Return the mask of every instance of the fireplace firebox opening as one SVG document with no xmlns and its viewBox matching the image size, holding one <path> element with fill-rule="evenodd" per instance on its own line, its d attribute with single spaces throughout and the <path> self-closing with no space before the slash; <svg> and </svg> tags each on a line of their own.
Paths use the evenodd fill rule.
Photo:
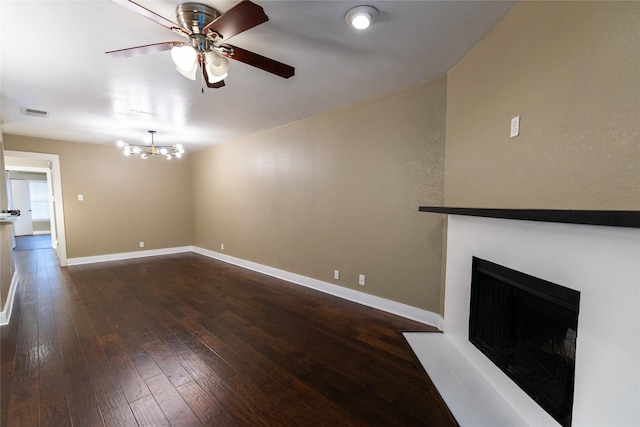
<svg viewBox="0 0 640 427">
<path fill-rule="evenodd" d="M 559 423 L 563 426 L 571 426 L 574 384 L 576 345 L 580 292 L 473 256 L 469 327 L 469 340 L 474 345 Z"/>
</svg>

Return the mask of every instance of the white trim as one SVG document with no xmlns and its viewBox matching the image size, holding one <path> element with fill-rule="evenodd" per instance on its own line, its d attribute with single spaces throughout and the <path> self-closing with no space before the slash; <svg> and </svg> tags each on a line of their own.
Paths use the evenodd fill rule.
<svg viewBox="0 0 640 427">
<path fill-rule="evenodd" d="M 18 282 L 18 277 L 17 272 L 14 271 L 10 285 L 6 303 L 5 304 L 2 312 L 0 312 L 0 326 L 8 325 L 11 317 L 13 305 L 15 297 L 16 290 Z"/>
<path fill-rule="evenodd" d="M 256 263 L 198 247 L 193 247 L 194 252 L 202 255 L 245 268 L 302 286 L 310 288 L 354 302 L 429 325 L 441 329 L 443 321 L 442 317 L 436 313 L 358 291 L 283 270 Z"/>
<path fill-rule="evenodd" d="M 104 262 L 129 259 L 165 255 L 189 252 L 193 251 L 191 246 L 185 246 L 181 247 L 158 249 L 141 251 L 93 256 L 74 258 L 70 258 L 66 261 L 68 266 L 77 265 Z"/>
<path fill-rule="evenodd" d="M 51 230 L 42 230 L 38 231 L 33 231 L 32 235 L 46 235 L 51 234 Z"/>
</svg>

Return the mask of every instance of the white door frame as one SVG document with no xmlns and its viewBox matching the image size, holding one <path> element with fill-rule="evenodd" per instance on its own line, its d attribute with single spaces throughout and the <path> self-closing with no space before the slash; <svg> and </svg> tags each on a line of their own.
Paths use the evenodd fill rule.
<svg viewBox="0 0 640 427">
<path fill-rule="evenodd" d="M 57 238 L 57 251 L 61 266 L 67 266 L 67 259 L 66 238 L 62 192 L 61 178 L 59 156 L 55 154 L 38 153 L 4 150 L 5 156 L 43 160 L 50 162 L 50 176 L 53 189 L 53 193 L 55 216 L 55 224 L 53 224 L 52 231 Z M 19 170 L 24 171 L 30 169 L 27 167 L 13 166 L 5 165 L 7 170 Z M 55 237 L 52 233 L 52 244 Z"/>
</svg>

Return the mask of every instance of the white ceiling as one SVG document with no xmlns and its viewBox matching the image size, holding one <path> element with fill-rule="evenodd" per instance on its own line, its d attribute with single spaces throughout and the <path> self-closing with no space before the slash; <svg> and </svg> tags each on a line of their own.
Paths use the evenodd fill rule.
<svg viewBox="0 0 640 427">
<path fill-rule="evenodd" d="M 190 148 L 228 141 L 297 120 L 426 79 L 446 72 L 505 15 L 515 1 L 352 1 L 305 0 L 301 1 L 253 0 L 263 7 L 270 20 L 231 39 L 230 43 L 296 67 L 296 75 L 287 80 L 233 60 L 224 88 L 201 91 L 201 82 L 185 79 L 174 68 L 169 51 L 128 58 L 111 58 L 104 51 L 181 39 L 175 33 L 108 0 L 64 1 L 14 1 L 0 0 L 1 58 L 0 80 L 2 133 L 95 143 L 113 143 L 120 138 L 138 144 L 150 129 L 157 130 L 156 143 L 181 143 Z M 375 6 L 381 12 L 375 24 L 363 33 L 352 29 L 344 23 L 344 15 L 352 7 L 363 3 Z M 137 0 L 139 4 L 175 22 L 175 8 L 180 0 Z M 238 0 L 201 0 L 223 12 L 235 5 Z M 41 118 L 21 114 L 21 107 L 49 111 L 49 117 Z"/>
</svg>

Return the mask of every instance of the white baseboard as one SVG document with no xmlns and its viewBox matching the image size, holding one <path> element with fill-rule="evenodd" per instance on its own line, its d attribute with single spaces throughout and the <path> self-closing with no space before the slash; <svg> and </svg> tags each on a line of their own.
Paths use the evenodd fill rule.
<svg viewBox="0 0 640 427">
<path fill-rule="evenodd" d="M 51 230 L 42 230 L 38 231 L 33 231 L 33 235 L 42 235 L 51 234 Z"/>
<path fill-rule="evenodd" d="M 198 247 L 193 247 L 193 252 L 261 273 L 296 284 L 307 287 L 370 307 L 394 314 L 399 316 L 442 329 L 443 319 L 439 314 L 383 298 L 308 277 L 231 256 Z"/>
<path fill-rule="evenodd" d="M 351 301 L 425 324 L 442 329 L 443 319 L 441 315 L 422 309 L 337 285 L 265 265 L 194 246 L 180 247 L 152 250 L 74 258 L 70 258 L 66 261 L 69 266 L 154 256 L 174 254 L 188 252 L 194 252 L 199 254 L 296 284 L 310 288 Z"/>
<path fill-rule="evenodd" d="M 122 253 L 111 254 L 76 258 L 70 258 L 66 261 L 68 266 L 77 265 L 95 263 L 112 261 L 136 258 L 182 253 L 187 252 L 191 252 L 194 248 L 191 246 L 182 246 L 184 247 L 179 247 L 159 249 Z"/>
<path fill-rule="evenodd" d="M 16 290 L 18 282 L 18 276 L 16 272 L 14 272 L 10 285 L 9 290 L 5 304 L 0 313 L 0 326 L 8 325 L 10 321 Z"/>
</svg>

